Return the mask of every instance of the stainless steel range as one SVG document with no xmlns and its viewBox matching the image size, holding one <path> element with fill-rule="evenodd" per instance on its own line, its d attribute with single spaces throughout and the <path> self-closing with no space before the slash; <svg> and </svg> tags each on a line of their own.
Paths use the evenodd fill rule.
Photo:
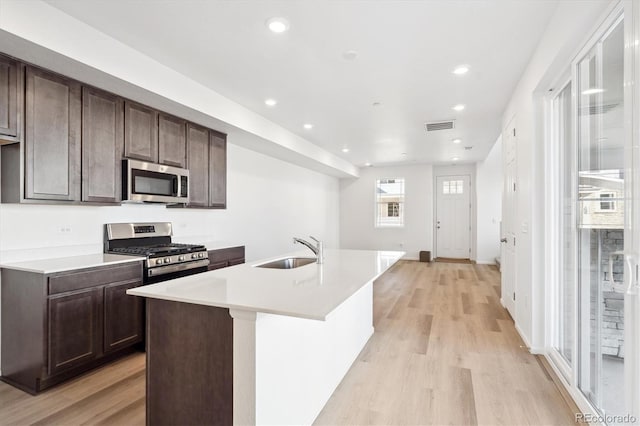
<svg viewBox="0 0 640 426">
<path fill-rule="evenodd" d="M 168 222 L 151 222 L 149 223 L 114 223 L 105 225 L 104 244 L 104 252 L 108 253 L 146 257 L 144 264 L 144 282 L 148 284 L 206 271 L 209 264 L 208 253 L 204 245 L 172 243 L 172 224 Z"/>
</svg>

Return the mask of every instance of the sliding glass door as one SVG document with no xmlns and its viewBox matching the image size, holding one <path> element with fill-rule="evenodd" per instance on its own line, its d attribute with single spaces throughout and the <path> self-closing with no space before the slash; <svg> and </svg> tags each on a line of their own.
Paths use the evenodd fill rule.
<svg viewBox="0 0 640 426">
<path fill-rule="evenodd" d="M 555 255 L 553 260 L 562 260 L 555 264 L 555 275 L 550 278 L 555 284 L 550 300 L 553 320 L 551 331 L 551 355 L 556 365 L 567 381 L 571 383 L 575 357 L 574 353 L 576 314 L 576 234 L 576 211 L 575 207 L 577 179 L 574 175 L 576 157 L 573 136 L 572 82 L 568 81 L 550 100 L 550 120 L 552 124 L 552 132 L 550 136 L 553 141 L 554 170 L 555 182 L 549 182 L 551 186 L 547 189 L 553 193 L 554 203 L 557 207 L 555 217 L 550 217 L 549 224 L 555 231 L 549 236 L 559 241 L 554 249 Z"/>
<path fill-rule="evenodd" d="M 625 414 L 624 399 L 624 296 L 626 288 L 624 282 L 625 177 L 624 134 L 624 36 L 623 21 L 621 16 L 583 58 L 579 59 L 576 68 L 576 99 L 578 197 L 577 208 L 577 236 L 580 325 L 580 350 L 579 388 L 595 407 L 605 415 L 621 415 Z"/>
<path fill-rule="evenodd" d="M 547 169 L 546 191 L 549 207 L 546 218 L 549 318 L 547 329 L 549 358 L 560 373 L 583 411 L 594 409 L 605 424 L 637 424 L 640 405 L 640 304 L 638 293 L 640 237 L 640 42 L 640 4 L 628 2 L 617 6 L 572 63 L 572 74 L 558 90 L 551 89 L 548 98 L 546 159 Z"/>
</svg>

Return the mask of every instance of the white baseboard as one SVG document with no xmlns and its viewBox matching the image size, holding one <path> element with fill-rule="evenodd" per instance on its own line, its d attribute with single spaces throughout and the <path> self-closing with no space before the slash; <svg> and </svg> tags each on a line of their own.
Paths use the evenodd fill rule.
<svg viewBox="0 0 640 426">
<path fill-rule="evenodd" d="M 515 321 L 515 318 L 514 321 L 515 328 L 518 333 L 522 339 L 526 346 L 526 347 L 531 349 L 531 346 L 526 336 L 519 326 Z"/>
<path fill-rule="evenodd" d="M 485 260 L 478 260 L 477 259 L 476 264 L 489 265 L 496 265 L 495 261 Z"/>
</svg>

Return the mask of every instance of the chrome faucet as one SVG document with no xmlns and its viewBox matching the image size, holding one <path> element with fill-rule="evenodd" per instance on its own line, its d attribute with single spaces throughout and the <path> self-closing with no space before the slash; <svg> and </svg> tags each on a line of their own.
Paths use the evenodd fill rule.
<svg viewBox="0 0 640 426">
<path fill-rule="evenodd" d="M 318 264 L 322 264 L 324 259 L 323 246 L 323 242 L 317 239 L 312 236 L 308 237 L 314 241 L 315 241 L 315 245 L 303 239 L 295 237 L 293 239 L 294 244 L 299 243 L 304 245 L 307 247 L 316 255 Z"/>
</svg>

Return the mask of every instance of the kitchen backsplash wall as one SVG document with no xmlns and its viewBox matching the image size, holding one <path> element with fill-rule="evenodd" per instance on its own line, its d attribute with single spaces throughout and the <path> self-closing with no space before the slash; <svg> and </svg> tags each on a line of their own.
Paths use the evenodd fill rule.
<svg viewBox="0 0 640 426">
<path fill-rule="evenodd" d="M 246 245 L 247 261 L 275 255 L 301 248 L 292 244 L 292 237 L 313 235 L 324 240 L 327 247 L 337 247 L 339 230 L 339 179 L 321 174 L 230 144 L 228 148 L 228 206 L 227 210 L 168 209 L 161 205 L 127 205 L 103 207 L 1 204 L 0 209 L 0 263 L 42 258 L 102 252 L 103 224 L 111 222 L 160 221 L 173 221 L 175 241 L 227 241 Z"/>
</svg>

